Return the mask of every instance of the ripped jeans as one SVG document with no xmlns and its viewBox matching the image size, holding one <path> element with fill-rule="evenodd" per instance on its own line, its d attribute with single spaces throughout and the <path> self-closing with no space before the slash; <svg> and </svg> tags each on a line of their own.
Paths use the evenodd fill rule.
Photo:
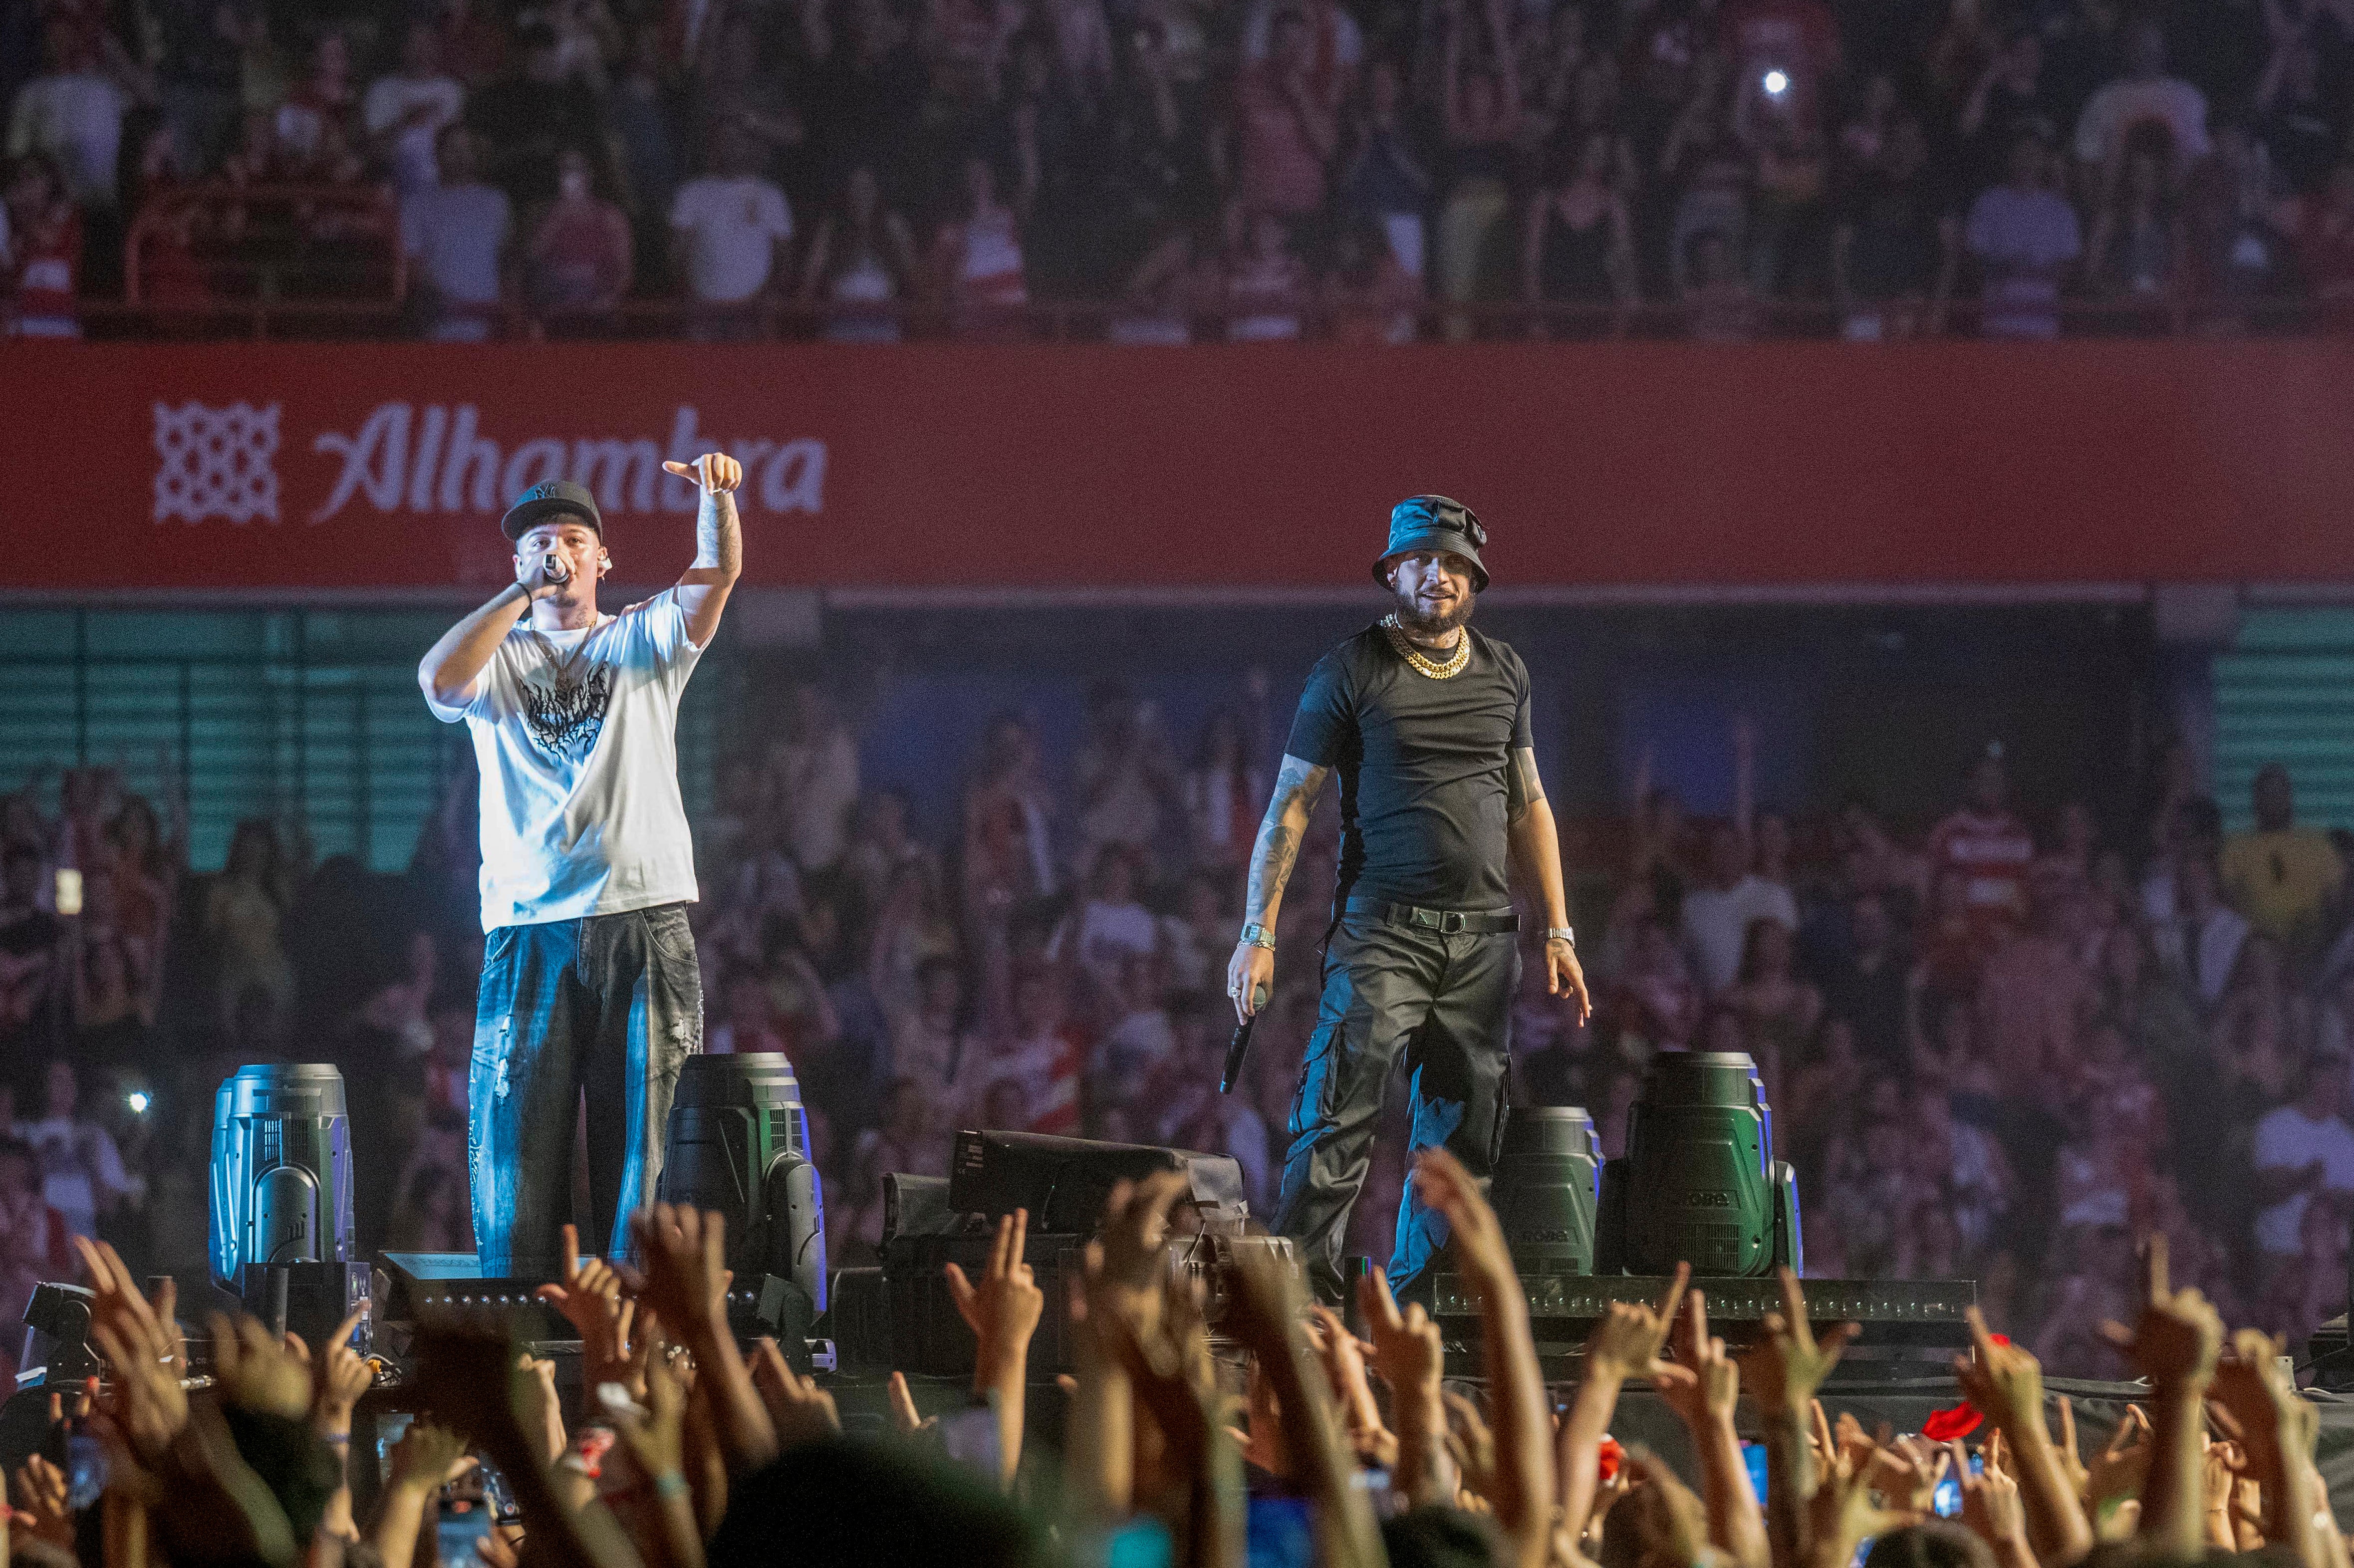
<svg viewBox="0 0 2354 1568">
<path fill-rule="evenodd" d="M 588 1213 L 580 1230 L 582 1252 L 626 1253 L 629 1213 L 653 1200 L 663 1160 L 664 1130 L 681 1067 L 702 1045 L 701 974 L 684 904 L 494 930 L 486 938 L 469 1086 L 469 1163 L 478 1255 L 483 1276 L 552 1280 L 561 1277 L 563 1224 L 573 1220 L 573 1160 L 581 1098 L 586 1095 Z"/>
</svg>

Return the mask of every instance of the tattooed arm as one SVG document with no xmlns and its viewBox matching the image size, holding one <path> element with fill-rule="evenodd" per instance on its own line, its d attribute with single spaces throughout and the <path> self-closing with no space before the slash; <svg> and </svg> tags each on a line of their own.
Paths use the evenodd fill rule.
<svg viewBox="0 0 2354 1568">
<path fill-rule="evenodd" d="M 1272 797 L 1257 838 L 1249 865 L 1245 920 L 1265 927 L 1271 940 L 1288 880 L 1295 864 L 1315 800 L 1331 769 L 1288 754 L 1283 757 Z M 1256 1010 L 1256 993 L 1261 986 L 1272 987 L 1273 956 L 1272 948 L 1240 941 L 1229 963 L 1229 987 L 1239 1017 L 1248 1018 Z"/>
<path fill-rule="evenodd" d="M 700 492 L 697 523 L 697 554 L 695 563 L 680 578 L 674 592 L 686 618 L 689 639 L 699 648 L 706 647 L 716 630 L 723 608 L 742 568 L 741 525 L 733 493 L 743 478 L 742 464 L 728 455 L 715 452 L 704 454 L 692 464 L 670 461 L 663 465 L 671 473 L 695 481 Z"/>
<path fill-rule="evenodd" d="M 1506 766 L 1509 847 L 1522 873 L 1532 885 L 1548 929 L 1565 929 L 1569 923 L 1556 827 L 1543 785 L 1532 747 L 1521 747 L 1511 752 Z M 1554 937 L 1543 943 L 1550 990 L 1555 995 L 1568 992 L 1575 998 L 1581 1020 L 1592 1011 L 1584 977 L 1572 940 Z"/>
</svg>

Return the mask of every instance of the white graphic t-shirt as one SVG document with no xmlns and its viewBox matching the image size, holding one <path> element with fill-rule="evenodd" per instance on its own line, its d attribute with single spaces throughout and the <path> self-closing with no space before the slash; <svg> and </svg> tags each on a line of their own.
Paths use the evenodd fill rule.
<svg viewBox="0 0 2354 1568">
<path fill-rule="evenodd" d="M 689 638 L 684 612 L 673 589 L 587 629 L 545 632 L 521 622 L 504 639 L 482 674 L 479 697 L 464 709 L 431 705 L 438 718 L 469 724 L 481 775 L 482 914 L 483 928 L 559 921 L 696 899 L 692 842 L 677 778 L 675 727 L 680 695 L 701 652 Z"/>
</svg>

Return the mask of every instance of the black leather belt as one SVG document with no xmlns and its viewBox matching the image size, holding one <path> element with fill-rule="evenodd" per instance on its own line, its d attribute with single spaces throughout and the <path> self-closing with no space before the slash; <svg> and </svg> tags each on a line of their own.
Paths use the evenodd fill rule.
<svg viewBox="0 0 2354 1568">
<path fill-rule="evenodd" d="M 1493 934 L 1515 932 L 1520 928 L 1520 917 L 1514 910 L 1469 911 L 1443 910 L 1405 905 L 1371 897 L 1351 897 L 1344 906 L 1346 914 L 1371 916 L 1393 925 L 1442 934 Z"/>
</svg>

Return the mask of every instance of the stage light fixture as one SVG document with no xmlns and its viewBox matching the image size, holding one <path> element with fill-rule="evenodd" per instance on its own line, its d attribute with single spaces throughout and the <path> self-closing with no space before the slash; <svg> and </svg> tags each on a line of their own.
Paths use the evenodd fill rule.
<svg viewBox="0 0 2354 1568">
<path fill-rule="evenodd" d="M 1797 1194 L 1792 1168 L 1773 1157 L 1771 1114 L 1753 1060 L 1744 1053 L 1663 1053 L 1654 1060 L 1640 1097 L 1631 1110 L 1625 1155 L 1606 1163 L 1602 1173 L 1596 1260 L 1600 1272 L 1665 1276 L 1684 1261 L 1701 1277 L 1738 1277 L 1768 1275 L 1778 1264 L 1801 1268 Z"/>
<path fill-rule="evenodd" d="M 806 1352 L 806 1335 L 827 1302 L 822 1187 L 818 1171 L 809 1159 L 806 1114 L 790 1064 L 781 1053 L 688 1056 L 678 1082 L 666 1130 L 664 1161 L 657 1190 L 662 1200 L 717 1211 L 726 1217 L 728 1265 L 750 1289 L 746 1314 L 796 1359 Z"/>
<path fill-rule="evenodd" d="M 277 1331 L 293 1330 L 315 1346 L 370 1295 L 368 1265 L 357 1257 L 353 1224 L 353 1172 L 345 1084 L 337 1068 L 328 1064 L 264 1064 L 241 1066 L 217 1093 L 212 1145 L 210 1249 L 213 1278 Z M 371 1347 L 371 1325 L 364 1319 L 355 1344 L 364 1353 Z"/>
<path fill-rule="evenodd" d="M 1489 1192 L 1517 1268 L 1523 1275 L 1585 1277 L 1594 1273 L 1596 1213 L 1602 1166 L 1594 1121 L 1584 1107 L 1526 1106 L 1511 1109 Z"/>
</svg>

